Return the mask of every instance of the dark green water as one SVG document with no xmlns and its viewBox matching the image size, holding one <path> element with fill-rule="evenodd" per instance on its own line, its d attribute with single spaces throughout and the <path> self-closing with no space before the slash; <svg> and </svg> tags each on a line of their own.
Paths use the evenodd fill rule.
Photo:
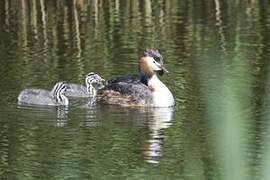
<svg viewBox="0 0 270 180">
<path fill-rule="evenodd" d="M 270 179 L 270 95 L 270 9 L 270 2 L 266 0 L 230 0 L 226 1 L 216 0 L 210 1 L 168 0 L 126 0 L 103 1 L 77 0 L 60 1 L 46 0 L 1 0 L 0 5 L 0 166 L 0 179 L 47 179 L 153 179 L 157 180 L 174 179 L 208 180 L 215 179 Z M 170 73 L 160 79 L 172 90 L 176 100 L 176 106 L 172 109 L 133 109 L 113 106 L 99 105 L 89 108 L 86 103 L 71 99 L 71 105 L 68 109 L 46 108 L 48 109 L 19 107 L 17 103 L 17 96 L 22 89 L 32 87 L 50 89 L 57 80 L 83 84 L 85 75 L 93 70 L 107 79 L 120 75 L 137 73 L 138 54 L 145 48 L 159 48 L 166 60 L 166 65 Z"/>
</svg>

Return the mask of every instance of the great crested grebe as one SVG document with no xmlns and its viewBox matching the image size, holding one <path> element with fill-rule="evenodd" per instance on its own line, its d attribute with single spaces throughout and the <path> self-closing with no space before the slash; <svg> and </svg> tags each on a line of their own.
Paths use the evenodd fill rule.
<svg viewBox="0 0 270 180">
<path fill-rule="evenodd" d="M 92 72 L 88 74 L 87 74 L 85 78 L 85 84 L 86 86 L 78 84 L 70 83 L 66 84 L 68 88 L 65 93 L 66 96 L 69 97 L 92 97 L 96 96 L 96 89 L 100 89 L 104 87 L 103 82 L 104 81 L 106 81 L 98 75 Z"/>
<path fill-rule="evenodd" d="M 115 104 L 123 106 L 135 106 L 158 107 L 167 107 L 174 106 L 174 99 L 172 94 L 165 84 L 160 81 L 157 74 L 162 76 L 164 72 L 168 72 L 165 68 L 163 62 L 163 58 L 158 50 L 145 50 L 143 55 L 139 61 L 139 75 L 131 76 L 125 76 L 116 78 L 108 81 L 104 88 L 97 89 L 97 99 L 102 102 L 109 104 Z"/>
<path fill-rule="evenodd" d="M 22 91 L 21 92 L 18 97 L 18 103 L 22 105 L 26 104 L 31 105 L 53 106 L 60 106 L 58 105 L 68 106 L 69 102 L 67 97 L 64 94 L 67 88 L 67 87 L 64 82 L 59 82 L 57 83 L 56 83 L 51 91 L 46 90 L 42 89 L 25 89 Z"/>
</svg>

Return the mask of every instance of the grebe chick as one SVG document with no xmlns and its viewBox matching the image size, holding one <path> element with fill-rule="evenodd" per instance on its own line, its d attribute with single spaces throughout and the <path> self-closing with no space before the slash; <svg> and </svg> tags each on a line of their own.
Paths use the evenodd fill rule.
<svg viewBox="0 0 270 180">
<path fill-rule="evenodd" d="M 169 72 L 165 68 L 163 64 L 163 58 L 160 53 L 156 50 L 146 50 L 142 56 L 139 61 L 139 75 L 135 76 L 128 76 L 120 77 L 108 81 L 107 85 L 103 88 L 97 91 L 98 99 L 99 100 L 108 104 L 115 104 L 125 106 L 136 106 L 159 107 L 169 107 L 174 105 L 174 99 L 172 94 L 168 88 L 159 79 L 157 74 L 161 75 L 165 72 Z"/>
<path fill-rule="evenodd" d="M 69 102 L 67 97 L 64 94 L 67 88 L 67 87 L 64 82 L 59 82 L 57 83 L 56 83 L 51 91 L 46 90 L 42 89 L 25 89 L 22 91 L 21 92 L 18 97 L 18 103 L 23 105 L 24 104 L 33 105 L 52 106 L 60 106 L 58 105 L 68 106 Z"/>
<path fill-rule="evenodd" d="M 97 90 L 102 88 L 104 87 L 103 83 L 105 80 L 99 76 L 99 75 L 92 72 L 88 74 L 87 74 L 85 78 L 85 84 L 86 86 L 78 84 L 70 83 L 67 84 L 68 89 L 67 90 L 64 94 L 68 97 L 81 97 L 83 98 L 96 96 Z"/>
</svg>

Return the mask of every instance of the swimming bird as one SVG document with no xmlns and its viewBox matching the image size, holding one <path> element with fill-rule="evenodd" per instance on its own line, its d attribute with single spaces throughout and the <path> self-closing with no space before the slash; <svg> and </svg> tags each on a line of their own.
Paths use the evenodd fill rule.
<svg viewBox="0 0 270 180">
<path fill-rule="evenodd" d="M 139 75 L 117 77 L 117 78 L 109 80 L 105 86 L 105 87 L 97 90 L 97 99 L 102 102 L 109 104 L 112 104 L 124 106 L 134 106 L 157 107 L 167 107 L 174 106 L 174 98 L 171 92 L 163 82 L 159 80 L 158 75 L 162 76 L 164 72 L 168 72 L 164 66 L 164 61 L 162 56 L 158 50 L 145 50 L 143 54 L 139 60 Z"/>
<path fill-rule="evenodd" d="M 65 93 L 66 96 L 69 97 L 92 97 L 96 96 L 97 90 L 102 88 L 104 87 L 103 83 L 105 80 L 99 76 L 99 75 L 92 72 L 88 74 L 87 74 L 85 78 L 85 84 L 86 86 L 78 84 L 70 83 L 66 84 L 68 88 Z"/>
<path fill-rule="evenodd" d="M 69 103 L 68 99 L 64 94 L 67 88 L 67 87 L 64 82 L 59 82 L 55 84 L 51 91 L 46 90 L 42 89 L 25 89 L 22 91 L 20 93 L 18 97 L 18 103 L 23 105 L 26 104 L 33 105 L 52 106 L 60 106 L 58 105 L 68 106 Z"/>
</svg>

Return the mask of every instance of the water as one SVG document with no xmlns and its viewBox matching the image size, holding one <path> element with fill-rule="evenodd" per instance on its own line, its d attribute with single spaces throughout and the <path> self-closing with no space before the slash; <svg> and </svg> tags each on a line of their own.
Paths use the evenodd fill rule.
<svg viewBox="0 0 270 180">
<path fill-rule="evenodd" d="M 110 1 L 85 0 L 77 1 L 54 1 L 34 0 L 26 1 L 2 0 L 0 4 L 0 77 L 0 179 L 159 179 L 270 179 L 269 124 L 270 111 L 269 80 L 270 5 L 269 1 L 188 1 L 166 0 L 152 1 L 148 0 Z M 176 101 L 176 107 L 167 109 L 137 108 L 127 108 L 104 105 L 90 106 L 87 102 L 72 100 L 69 109 L 55 108 L 22 107 L 17 105 L 17 96 L 22 89 L 32 87 L 50 89 L 57 80 L 83 84 L 85 75 L 93 70 L 107 79 L 119 75 L 136 73 L 138 57 L 143 48 L 159 48 L 165 58 L 166 67 L 171 73 L 161 78 L 174 94 Z"/>
</svg>

